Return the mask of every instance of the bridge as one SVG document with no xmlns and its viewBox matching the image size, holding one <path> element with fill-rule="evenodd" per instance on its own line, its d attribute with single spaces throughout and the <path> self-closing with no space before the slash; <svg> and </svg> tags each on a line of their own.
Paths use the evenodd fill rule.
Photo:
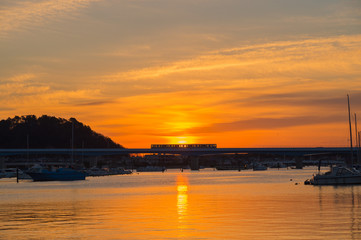
<svg viewBox="0 0 361 240">
<path fill-rule="evenodd" d="M 350 153 L 350 148 L 342 147 L 337 148 L 321 147 L 315 148 L 130 148 L 84 149 L 8 149 L 0 149 L 0 156 L 32 155 L 33 154 L 48 154 L 55 155 L 59 154 L 66 155 L 89 156 L 121 155 L 124 154 L 176 154 L 188 156 L 197 156 L 215 154 L 243 154 L 258 153 L 281 154 L 299 156 L 314 154 L 343 154 Z"/>
<path fill-rule="evenodd" d="M 165 154 L 179 155 L 188 162 L 191 169 L 195 170 L 199 169 L 200 164 L 199 160 L 201 156 L 207 156 L 227 154 L 273 154 L 293 157 L 302 156 L 322 155 L 326 154 L 333 155 L 339 155 L 350 156 L 350 148 L 343 148 L 267 148 L 207 148 L 163 147 L 151 148 L 118 148 L 96 149 L 73 149 L 69 148 L 65 149 L 0 149 L 0 168 L 4 168 L 7 166 L 18 167 L 29 166 L 35 164 L 40 160 L 43 164 L 50 165 L 68 165 L 75 159 L 79 160 L 80 155 L 82 160 L 85 157 L 89 157 L 93 161 L 97 161 L 98 156 L 103 156 L 137 154 L 143 154 L 158 155 L 163 162 L 167 158 Z M 40 156 L 47 156 L 51 155 L 60 157 L 47 159 L 47 157 L 41 158 Z M 8 157 L 12 157 L 12 161 L 7 161 Z M 46 159 L 44 162 L 42 159 Z M 354 154 L 355 157 L 356 150 Z"/>
</svg>

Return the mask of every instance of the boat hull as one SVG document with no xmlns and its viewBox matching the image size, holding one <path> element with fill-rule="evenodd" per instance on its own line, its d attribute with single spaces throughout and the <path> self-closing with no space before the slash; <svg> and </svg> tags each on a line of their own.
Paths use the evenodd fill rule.
<svg viewBox="0 0 361 240">
<path fill-rule="evenodd" d="M 73 170 L 75 171 L 65 171 L 49 172 L 51 171 L 45 172 L 27 172 L 28 175 L 35 181 L 70 181 L 81 180 L 85 180 L 86 176 L 86 174 L 82 172 L 77 171 Z"/>
<path fill-rule="evenodd" d="M 138 173 L 139 172 L 164 172 L 166 169 L 164 167 L 160 167 L 154 166 L 155 167 L 148 166 L 146 167 L 141 167 L 136 169 Z"/>
<path fill-rule="evenodd" d="M 315 177 L 309 181 L 313 185 L 346 185 L 361 184 L 361 175 L 357 175 L 355 176 L 348 176 L 336 177 L 338 176 L 330 177 Z"/>
</svg>

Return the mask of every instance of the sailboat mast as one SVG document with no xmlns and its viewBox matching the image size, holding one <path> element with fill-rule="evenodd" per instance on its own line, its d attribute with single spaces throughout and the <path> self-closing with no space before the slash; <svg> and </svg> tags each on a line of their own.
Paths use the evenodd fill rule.
<svg viewBox="0 0 361 240">
<path fill-rule="evenodd" d="M 71 165 L 75 164 L 74 163 L 74 121 L 72 121 L 72 142 L 71 140 L 72 144 L 72 152 L 71 161 Z"/>
<path fill-rule="evenodd" d="M 348 107 L 349 122 L 350 138 L 350 145 L 351 161 L 351 166 L 353 166 L 353 151 L 352 136 L 352 131 L 351 120 L 350 105 L 349 96 L 347 93 Z"/>
<path fill-rule="evenodd" d="M 360 146 L 361 134 L 360 136 L 361 131 L 359 132 L 358 133 L 358 153 L 360 153 Z M 360 157 L 360 156 L 359 155 L 359 157 Z"/>
<path fill-rule="evenodd" d="M 359 146 L 358 148 L 359 144 L 358 134 L 357 123 L 357 118 L 356 113 L 354 113 L 355 121 L 355 127 L 356 137 L 355 135 L 356 139 L 356 143 L 355 145 L 357 150 L 356 153 L 357 151 L 357 156 L 356 161 L 357 159 L 357 164 L 359 164 Z"/>
</svg>

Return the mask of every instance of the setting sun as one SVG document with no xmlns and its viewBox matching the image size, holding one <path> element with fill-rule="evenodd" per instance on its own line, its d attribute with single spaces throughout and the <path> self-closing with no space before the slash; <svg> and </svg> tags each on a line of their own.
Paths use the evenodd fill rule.
<svg viewBox="0 0 361 240">
<path fill-rule="evenodd" d="M 184 144 L 197 143 L 199 139 L 193 136 L 169 136 L 171 137 L 167 137 L 167 142 L 170 144 Z"/>
</svg>

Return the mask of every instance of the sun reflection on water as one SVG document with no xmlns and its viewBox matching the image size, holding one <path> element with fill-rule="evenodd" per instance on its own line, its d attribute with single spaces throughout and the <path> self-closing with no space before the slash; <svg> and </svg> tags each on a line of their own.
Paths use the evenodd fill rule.
<svg viewBox="0 0 361 240">
<path fill-rule="evenodd" d="M 181 174 L 177 176 L 177 204 L 178 224 L 178 229 L 182 230 L 187 228 L 187 223 L 186 225 L 188 214 L 188 183 L 187 178 L 183 175 Z"/>
</svg>

